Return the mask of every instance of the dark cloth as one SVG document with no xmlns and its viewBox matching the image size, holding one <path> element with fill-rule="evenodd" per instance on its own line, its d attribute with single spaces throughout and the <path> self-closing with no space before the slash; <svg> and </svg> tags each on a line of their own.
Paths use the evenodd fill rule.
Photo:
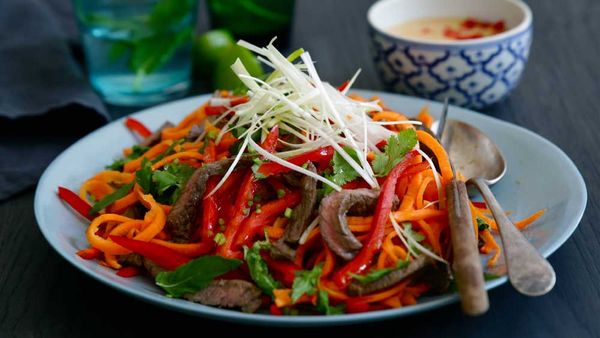
<svg viewBox="0 0 600 338">
<path fill-rule="evenodd" d="M 73 55 L 55 7 L 51 9 L 45 0 L 1 0 L 0 6 L 0 201 L 35 184 L 43 171 L 54 157 L 67 146 L 86 133 L 105 123 L 110 118 L 101 101 L 89 85 L 79 64 Z M 67 2 L 61 1 L 61 6 L 69 6 Z"/>
</svg>

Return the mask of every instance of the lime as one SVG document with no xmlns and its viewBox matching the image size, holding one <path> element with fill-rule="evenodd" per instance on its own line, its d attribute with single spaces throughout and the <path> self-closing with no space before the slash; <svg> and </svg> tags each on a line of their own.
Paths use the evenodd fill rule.
<svg viewBox="0 0 600 338">
<path fill-rule="evenodd" d="M 260 77 L 264 76 L 264 72 L 258 60 L 249 50 L 237 45 L 233 45 L 226 50 L 218 61 L 213 74 L 213 85 L 214 89 L 219 89 L 232 90 L 236 91 L 245 88 L 243 84 L 232 70 L 231 65 L 239 58 L 251 76 Z"/>
<path fill-rule="evenodd" d="M 218 60 L 222 58 L 224 54 L 231 46 L 235 46 L 235 40 L 229 32 L 225 30 L 212 30 L 198 36 L 195 36 L 193 42 L 193 61 L 195 73 L 203 77 L 210 76 L 217 64 Z"/>
</svg>

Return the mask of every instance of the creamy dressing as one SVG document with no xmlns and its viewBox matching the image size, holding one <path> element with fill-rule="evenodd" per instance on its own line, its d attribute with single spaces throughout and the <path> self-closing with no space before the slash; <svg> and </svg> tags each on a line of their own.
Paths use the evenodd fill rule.
<svg viewBox="0 0 600 338">
<path fill-rule="evenodd" d="M 487 22 L 471 18 L 461 17 L 426 17 L 397 24 L 387 29 L 390 34 L 401 37 L 426 40 L 440 41 L 473 39 L 495 35 L 505 31 L 504 21 L 491 22 Z"/>
</svg>

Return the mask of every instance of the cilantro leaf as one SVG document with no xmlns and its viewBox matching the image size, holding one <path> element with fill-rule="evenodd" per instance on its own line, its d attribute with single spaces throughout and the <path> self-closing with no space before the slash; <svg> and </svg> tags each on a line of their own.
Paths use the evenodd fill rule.
<svg viewBox="0 0 600 338">
<path fill-rule="evenodd" d="M 342 303 L 336 306 L 331 306 L 329 302 L 329 296 L 327 292 L 319 289 L 316 310 L 327 315 L 338 315 L 344 313 L 344 307 Z"/>
<path fill-rule="evenodd" d="M 348 162 L 336 151 L 332 159 L 333 167 L 333 182 L 339 185 L 342 185 L 355 179 L 360 176 Z M 343 150 L 354 160 L 358 162 L 359 160 L 357 153 L 355 150 L 349 147 L 344 147 Z"/>
<path fill-rule="evenodd" d="M 195 170 L 193 167 L 175 162 L 168 164 L 161 170 L 153 171 L 151 162 L 144 158 L 140 169 L 135 173 L 137 182 L 146 194 L 150 193 L 155 197 L 158 202 L 166 204 L 172 204 L 176 202 L 187 182 Z"/>
<path fill-rule="evenodd" d="M 380 279 L 392 272 L 398 269 L 404 269 L 409 265 L 410 261 L 408 260 L 399 260 L 396 267 L 391 268 L 387 268 L 372 270 L 368 273 L 364 275 L 355 274 L 351 273 L 350 276 L 362 284 L 366 284 Z"/>
<path fill-rule="evenodd" d="M 484 221 L 484 220 L 479 217 L 476 218 L 479 232 L 480 231 L 488 230 L 490 228 L 489 224 Z"/>
<path fill-rule="evenodd" d="M 150 161 L 146 157 L 142 161 L 140 169 L 135 173 L 136 178 L 136 182 L 139 184 L 142 189 L 146 194 L 151 193 L 153 172 L 152 170 Z"/>
<path fill-rule="evenodd" d="M 340 186 L 346 183 L 350 182 L 354 180 L 360 176 L 350 164 L 336 151 L 332 159 L 331 163 L 334 171 L 330 174 L 325 174 L 325 178 L 326 178 Z M 357 153 L 353 148 L 347 147 L 343 147 L 343 150 L 353 159 L 358 162 L 359 160 Z M 324 185 L 323 190 L 324 195 L 331 193 L 334 190 L 328 185 Z"/>
<path fill-rule="evenodd" d="M 273 290 L 281 287 L 280 283 L 273 278 L 266 263 L 260 254 L 260 250 L 268 249 L 271 245 L 266 241 L 256 241 L 251 248 L 244 247 L 244 258 L 248 266 L 251 278 L 257 285 L 261 289 L 268 295 L 273 296 Z"/>
<path fill-rule="evenodd" d="M 377 176 L 382 177 L 388 175 L 391 170 L 403 159 L 405 154 L 415 147 L 417 143 L 417 137 L 416 132 L 412 129 L 406 129 L 389 138 L 385 147 L 384 148 L 384 153 L 376 155 L 372 163 L 373 169 Z"/>
<path fill-rule="evenodd" d="M 188 180 L 195 171 L 194 167 L 174 162 L 165 166 L 163 170 L 154 171 L 152 175 L 152 181 L 154 184 L 154 190 L 157 196 L 157 200 L 164 203 L 171 204 L 175 203 L 179 197 Z"/>
<path fill-rule="evenodd" d="M 293 282 L 291 296 L 293 304 L 301 297 L 306 294 L 307 295 L 314 295 L 317 291 L 317 287 L 322 270 L 323 263 L 317 265 L 311 270 L 304 270 L 296 272 L 296 276 Z"/>
<path fill-rule="evenodd" d="M 403 223 L 403 233 L 407 239 L 408 244 L 408 248 L 411 253 L 419 253 L 419 251 L 414 244 L 414 243 L 418 243 L 424 240 L 425 236 L 420 233 L 417 232 L 412 229 L 412 224 L 410 223 Z"/>
<path fill-rule="evenodd" d="M 128 155 L 126 157 L 115 160 L 112 164 L 106 166 L 106 169 L 114 170 L 118 171 L 122 171 L 125 164 L 141 156 L 150 149 L 147 147 L 138 145 L 134 145 L 132 148 L 132 152 Z"/>
<path fill-rule="evenodd" d="M 232 259 L 227 259 L 220 256 L 203 256 L 181 266 L 174 271 L 165 271 L 158 274 L 155 279 L 155 283 L 166 291 L 169 296 L 176 297 L 180 297 L 183 295 L 196 292 L 208 286 L 214 278 L 236 269 L 242 264 L 242 260 Z"/>
</svg>

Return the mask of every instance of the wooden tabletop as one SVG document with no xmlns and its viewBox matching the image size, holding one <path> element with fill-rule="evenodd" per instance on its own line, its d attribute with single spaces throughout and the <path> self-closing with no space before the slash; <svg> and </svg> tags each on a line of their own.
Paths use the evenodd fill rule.
<svg viewBox="0 0 600 338">
<path fill-rule="evenodd" d="M 394 336 L 447 337 L 600 337 L 600 265 L 597 260 L 600 255 L 600 197 L 597 190 L 600 185 L 600 64 L 600 1 L 582 0 L 563 2 L 530 0 L 534 15 L 534 38 L 530 59 L 521 84 L 508 99 L 488 109 L 484 113 L 528 128 L 555 143 L 569 155 L 583 174 L 588 188 L 589 202 L 583 219 L 572 237 L 549 259 L 557 273 L 557 285 L 550 294 L 539 298 L 528 298 L 518 294 L 507 284 L 490 292 L 491 310 L 485 315 L 476 319 L 464 316 L 456 304 L 418 315 L 360 326 L 322 329 L 295 329 L 292 333 L 365 337 L 392 331 Z M 170 337 L 206 336 L 210 332 L 247 337 L 288 334 L 290 330 L 244 326 L 183 315 L 136 300 L 86 276 L 62 259 L 46 242 L 38 229 L 33 212 L 33 188 L 0 204 L 0 337 L 74 337 L 85 336 L 112 337 L 131 336 L 148 337 L 160 334 Z M 360 67 L 363 71 L 357 82 L 356 88 L 383 89 L 371 61 L 365 12 L 373 1 L 310 1 L 298 1 L 291 41 L 291 47 L 301 46 L 310 51 L 322 78 L 335 83 L 342 83 Z"/>
</svg>

